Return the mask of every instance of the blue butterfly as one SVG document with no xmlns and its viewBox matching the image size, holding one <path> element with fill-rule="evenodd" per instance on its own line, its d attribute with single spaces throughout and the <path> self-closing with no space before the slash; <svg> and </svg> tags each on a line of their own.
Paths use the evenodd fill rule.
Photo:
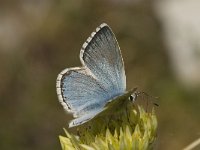
<svg viewBox="0 0 200 150">
<path fill-rule="evenodd" d="M 72 113 L 74 118 L 69 124 L 69 127 L 77 126 L 82 124 L 90 120 L 100 113 L 106 109 L 106 106 L 109 102 L 125 100 L 130 98 L 134 101 L 136 97 L 135 93 L 135 89 L 126 92 L 126 79 L 123 60 L 119 46 L 115 36 L 111 29 L 107 24 L 103 23 L 98 27 L 96 29 L 86 41 L 83 45 L 80 52 L 80 60 L 82 64 L 82 67 L 78 67 L 68 68 L 62 71 L 58 76 L 56 85 L 58 98 L 61 103 L 66 111 Z"/>
</svg>

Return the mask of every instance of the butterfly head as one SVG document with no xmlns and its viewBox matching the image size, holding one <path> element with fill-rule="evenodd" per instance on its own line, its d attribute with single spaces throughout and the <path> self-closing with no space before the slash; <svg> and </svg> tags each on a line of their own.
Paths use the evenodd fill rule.
<svg viewBox="0 0 200 150">
<path fill-rule="evenodd" d="M 136 92 L 137 88 L 135 88 L 131 89 L 130 91 L 128 91 L 127 95 L 128 93 L 128 98 L 131 102 L 135 102 L 138 96 L 137 92 L 138 94 L 137 90 Z"/>
<path fill-rule="evenodd" d="M 129 96 L 129 99 L 132 103 L 133 102 L 136 100 L 137 96 L 137 94 L 135 92 L 133 93 Z"/>
</svg>

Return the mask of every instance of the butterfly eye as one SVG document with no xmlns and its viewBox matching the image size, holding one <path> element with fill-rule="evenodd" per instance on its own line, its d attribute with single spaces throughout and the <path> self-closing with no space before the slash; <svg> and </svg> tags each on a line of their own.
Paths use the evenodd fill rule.
<svg viewBox="0 0 200 150">
<path fill-rule="evenodd" d="M 132 94 L 129 98 L 130 101 L 133 101 L 133 97 Z"/>
<path fill-rule="evenodd" d="M 132 94 L 129 98 L 130 101 L 135 101 L 135 94 Z"/>
<path fill-rule="evenodd" d="M 134 92 L 129 98 L 130 101 L 134 102 L 136 98 L 136 94 Z"/>
</svg>

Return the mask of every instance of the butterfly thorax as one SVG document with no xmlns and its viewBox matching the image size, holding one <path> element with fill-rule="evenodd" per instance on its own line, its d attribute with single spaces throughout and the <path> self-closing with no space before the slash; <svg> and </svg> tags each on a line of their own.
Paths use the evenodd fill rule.
<svg viewBox="0 0 200 150">
<path fill-rule="evenodd" d="M 107 103 L 104 107 L 104 111 L 103 111 L 98 115 L 97 114 L 97 118 L 99 116 L 102 116 L 110 114 L 110 115 L 122 112 L 123 111 L 127 109 L 125 108 L 129 106 L 127 105 L 133 105 L 133 104 L 132 100 L 131 102 L 129 98 L 134 92 L 135 94 L 136 88 L 135 88 L 133 89 L 132 89 L 128 91 L 125 92 L 125 93 L 115 97 L 108 102 Z"/>
</svg>

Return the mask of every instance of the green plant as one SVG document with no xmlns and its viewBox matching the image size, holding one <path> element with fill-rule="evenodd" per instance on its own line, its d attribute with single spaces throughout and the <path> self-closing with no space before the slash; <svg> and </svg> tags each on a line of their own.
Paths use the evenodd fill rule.
<svg viewBox="0 0 200 150">
<path fill-rule="evenodd" d="M 85 124 L 77 128 L 77 135 L 71 134 L 65 129 L 66 136 L 59 136 L 61 144 L 62 150 L 91 150 L 125 150 L 123 149 L 130 150 L 144 150 L 153 148 L 153 144 L 156 138 L 157 121 L 154 109 L 150 112 L 146 112 L 142 107 L 138 106 L 131 105 L 127 105 L 127 107 L 121 111 L 113 113 L 107 113 L 103 115 L 98 116 L 93 119 Z"/>
</svg>

